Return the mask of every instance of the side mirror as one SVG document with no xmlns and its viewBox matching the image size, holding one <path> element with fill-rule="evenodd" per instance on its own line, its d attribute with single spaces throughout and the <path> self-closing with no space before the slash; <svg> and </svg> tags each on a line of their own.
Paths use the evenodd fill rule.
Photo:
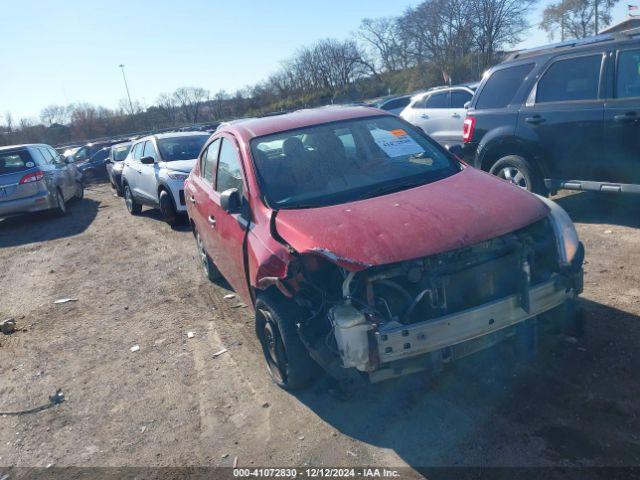
<svg viewBox="0 0 640 480">
<path fill-rule="evenodd" d="M 463 155 L 463 147 L 459 144 L 454 144 L 452 145 L 446 145 L 447 150 L 453 155 L 461 159 L 462 159 Z"/>
<path fill-rule="evenodd" d="M 221 204 L 221 208 L 228 213 L 236 213 L 240 211 L 241 207 L 241 198 L 238 189 L 234 188 L 230 188 L 221 193 L 220 200 Z"/>
<path fill-rule="evenodd" d="M 463 109 L 468 109 L 470 107 L 471 103 L 471 101 L 467 101 L 467 103 L 466 101 L 463 107 L 465 108 Z"/>
<path fill-rule="evenodd" d="M 64 162 L 65 163 L 70 164 L 74 163 L 74 158 L 71 156 L 65 157 L 61 155 L 59 158 L 60 162 Z"/>
<path fill-rule="evenodd" d="M 154 164 L 155 162 L 154 158 L 149 156 L 145 156 L 147 157 L 142 157 L 140 161 L 142 162 L 140 163 L 147 165 Z"/>
</svg>

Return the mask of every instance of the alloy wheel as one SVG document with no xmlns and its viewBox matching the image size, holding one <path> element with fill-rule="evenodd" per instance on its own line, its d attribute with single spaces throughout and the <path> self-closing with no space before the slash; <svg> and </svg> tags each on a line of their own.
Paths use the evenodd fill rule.
<svg viewBox="0 0 640 480">
<path fill-rule="evenodd" d="M 279 382 L 283 382 L 286 377 L 284 373 L 286 370 L 286 354 L 280 336 L 279 330 L 270 312 L 260 308 L 259 313 L 263 318 L 264 322 L 261 332 L 261 341 L 268 368 L 272 376 Z"/>
<path fill-rule="evenodd" d="M 130 213 L 131 211 L 132 213 L 133 205 L 133 200 L 129 186 L 125 187 L 125 202 L 126 206 Z"/>
<path fill-rule="evenodd" d="M 515 167 L 512 166 L 508 166 L 503 168 L 498 171 L 497 176 L 521 188 L 528 189 L 528 185 L 525 177 L 522 172 Z"/>
</svg>

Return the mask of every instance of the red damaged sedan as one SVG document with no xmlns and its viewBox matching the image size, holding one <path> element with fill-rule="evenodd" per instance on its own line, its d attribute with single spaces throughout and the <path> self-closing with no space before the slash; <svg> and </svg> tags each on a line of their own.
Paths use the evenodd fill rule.
<svg viewBox="0 0 640 480">
<path fill-rule="evenodd" d="M 184 187 L 189 216 L 204 270 L 211 281 L 221 275 L 255 311 L 256 328 L 271 376 L 281 387 L 293 389 L 305 386 L 323 369 L 341 382 L 376 381 L 431 368 L 511 339 L 522 348 L 534 348 L 539 323 L 555 320 L 564 328 L 579 326 L 568 307 L 582 290 L 583 247 L 567 214 L 556 204 L 464 164 L 415 127 L 394 116 L 375 109 L 356 107 L 304 110 L 285 115 L 239 121 L 221 127 L 209 140 Z"/>
</svg>

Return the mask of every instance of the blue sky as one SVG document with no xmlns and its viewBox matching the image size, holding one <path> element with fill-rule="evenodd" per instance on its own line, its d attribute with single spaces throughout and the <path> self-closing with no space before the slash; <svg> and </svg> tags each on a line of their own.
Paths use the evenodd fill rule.
<svg viewBox="0 0 640 480">
<path fill-rule="evenodd" d="M 344 38 L 357 29 L 362 18 L 395 15 L 420 2 L 413 0 L 325 0 L 312 2 L 301 0 L 235 0 L 231 1 L 203 0 L 168 1 L 164 0 L 55 0 L 1 0 L 0 30 L 3 40 L 0 44 L 0 117 L 9 110 L 16 121 L 20 117 L 36 118 L 43 107 L 55 103 L 88 102 L 114 108 L 125 95 L 119 64 L 124 63 L 132 97 L 147 105 L 154 103 L 160 93 L 169 92 L 180 86 L 200 86 L 215 92 L 223 88 L 229 92 L 264 79 L 300 46 L 325 37 Z M 522 46 L 534 46 L 547 41 L 545 34 L 534 28 Z M 621 2 L 615 9 L 614 22 L 626 16 L 626 2 Z M 538 21 L 546 0 L 532 14 L 532 22 Z"/>
</svg>

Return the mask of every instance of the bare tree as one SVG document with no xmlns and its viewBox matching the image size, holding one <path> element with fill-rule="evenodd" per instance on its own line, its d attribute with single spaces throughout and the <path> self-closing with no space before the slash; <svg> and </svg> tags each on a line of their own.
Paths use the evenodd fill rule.
<svg viewBox="0 0 640 480">
<path fill-rule="evenodd" d="M 196 123 L 198 120 L 200 109 L 203 103 L 209 100 L 210 94 L 208 90 L 197 87 L 180 87 L 173 94 L 174 99 L 181 110 L 186 121 L 190 123 Z"/>
<path fill-rule="evenodd" d="M 376 59 L 375 63 L 378 69 L 386 71 L 395 71 L 401 69 L 408 68 L 411 64 L 411 57 L 409 53 L 409 44 L 406 37 L 403 36 L 397 18 L 393 17 L 385 17 L 374 19 L 363 19 L 356 35 L 367 47 L 372 57 Z"/>
<path fill-rule="evenodd" d="M 55 124 L 64 124 L 68 122 L 69 116 L 69 109 L 65 106 L 52 104 L 46 107 L 42 110 L 40 114 L 40 118 L 43 123 L 48 126 Z"/>
<path fill-rule="evenodd" d="M 540 26 L 548 35 L 551 40 L 559 33 L 560 39 L 573 38 L 583 38 L 597 33 L 601 27 L 608 26 L 612 22 L 611 9 L 619 0 L 561 0 L 557 3 L 551 4 L 545 8 Z"/>
</svg>

